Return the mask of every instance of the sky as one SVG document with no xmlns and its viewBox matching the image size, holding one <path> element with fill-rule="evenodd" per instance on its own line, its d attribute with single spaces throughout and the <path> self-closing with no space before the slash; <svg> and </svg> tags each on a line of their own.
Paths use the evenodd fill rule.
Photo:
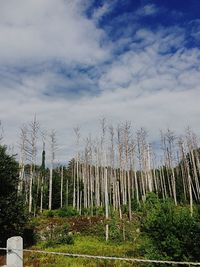
<svg viewBox="0 0 200 267">
<path fill-rule="evenodd" d="M 20 128 L 23 124 L 31 121 L 36 114 L 42 128 L 49 130 L 56 129 L 59 151 L 57 157 L 62 161 L 73 156 L 75 140 L 73 127 L 80 126 L 83 139 L 89 133 L 99 135 L 99 120 L 104 117 L 115 125 L 121 122 L 131 121 L 134 130 L 143 127 L 147 129 L 150 141 L 154 142 L 158 141 L 160 129 L 170 128 L 180 135 L 189 124 L 196 133 L 200 135 L 200 107 L 199 103 L 200 97 L 200 0 L 194 0 L 63 0 L 1 0 L 0 7 L 0 117 L 4 130 L 4 143 L 16 147 L 19 139 Z"/>
</svg>

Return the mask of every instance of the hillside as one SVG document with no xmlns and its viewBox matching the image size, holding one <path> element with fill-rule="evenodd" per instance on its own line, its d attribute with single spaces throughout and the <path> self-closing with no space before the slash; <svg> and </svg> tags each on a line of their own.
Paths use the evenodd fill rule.
<svg viewBox="0 0 200 267">
<path fill-rule="evenodd" d="M 107 221 L 103 215 L 90 216 L 86 215 L 80 216 L 67 214 L 67 209 L 57 210 L 53 212 L 45 212 L 43 216 L 32 219 L 37 243 L 31 248 L 50 251 L 54 251 L 78 254 L 95 255 L 132 258 L 156 259 L 161 260 L 192 261 L 196 261 L 200 260 L 199 256 L 200 240 L 200 216 L 199 207 L 195 206 L 194 214 L 192 218 L 188 206 L 175 206 L 172 200 L 161 201 L 154 194 L 150 194 L 143 206 L 137 209 L 133 214 L 133 220 L 130 222 L 128 218 L 128 212 L 121 220 L 115 215 Z M 65 266 L 83 266 L 87 263 L 87 266 L 133 266 L 133 263 L 102 260 L 95 260 L 79 258 L 80 259 L 73 259 L 69 257 L 55 256 L 40 256 L 31 254 L 26 254 L 26 261 L 33 264 L 32 266 L 51 266 L 44 264 L 48 262 L 58 266 L 63 266 L 69 264 Z M 105 241 L 105 225 L 109 224 L 109 241 Z"/>
</svg>

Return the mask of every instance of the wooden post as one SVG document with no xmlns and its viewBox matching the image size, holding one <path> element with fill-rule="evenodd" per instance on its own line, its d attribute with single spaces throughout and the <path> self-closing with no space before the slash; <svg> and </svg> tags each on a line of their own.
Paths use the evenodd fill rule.
<svg viewBox="0 0 200 267">
<path fill-rule="evenodd" d="M 7 240 L 7 265 L 5 266 L 10 267 L 23 267 L 23 241 L 22 237 L 18 236 L 14 236 L 16 237 L 12 237 Z"/>
</svg>

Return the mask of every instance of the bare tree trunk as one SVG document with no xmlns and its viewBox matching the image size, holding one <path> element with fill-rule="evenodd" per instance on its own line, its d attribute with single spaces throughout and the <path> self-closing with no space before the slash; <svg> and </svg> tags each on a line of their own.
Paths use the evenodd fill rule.
<svg viewBox="0 0 200 267">
<path fill-rule="evenodd" d="M 74 160 L 72 166 L 73 180 L 73 208 L 75 208 L 76 204 L 76 163 Z"/>
<path fill-rule="evenodd" d="M 192 187 L 192 180 L 190 175 L 190 171 L 188 161 L 185 155 L 183 144 L 183 142 L 181 138 L 179 140 L 179 145 L 182 161 L 187 172 L 187 177 L 188 185 L 189 195 L 190 209 L 190 213 L 192 217 L 193 214 L 193 204 Z"/>
<path fill-rule="evenodd" d="M 105 182 L 105 216 L 107 221 L 109 217 L 109 213 L 108 206 L 109 208 L 108 195 L 108 182 L 107 177 L 108 179 L 107 174 L 107 167 L 104 168 L 105 176 L 104 174 Z M 108 240 L 109 236 L 109 227 L 107 222 L 106 224 L 106 241 Z"/>
<path fill-rule="evenodd" d="M 26 150 L 27 156 L 30 162 L 30 168 L 29 187 L 29 210 L 30 214 L 32 212 L 33 198 L 33 193 L 32 186 L 33 188 L 33 183 L 35 183 L 35 167 L 36 163 L 37 147 L 37 140 L 38 136 L 39 124 L 36 119 L 36 116 L 35 116 L 33 121 L 29 124 L 30 129 L 29 134 L 30 132 L 30 138 L 27 137 L 26 142 Z"/>
<path fill-rule="evenodd" d="M 52 192 L 53 176 L 53 171 L 55 156 L 55 152 L 57 148 L 56 141 L 56 134 L 55 130 L 52 130 L 50 134 L 50 139 L 51 153 L 51 157 L 50 170 L 49 187 L 49 210 L 53 209 L 52 208 Z"/>
<path fill-rule="evenodd" d="M 164 154 L 166 165 L 167 174 L 169 187 L 170 195 L 173 196 L 175 204 L 176 205 L 177 205 L 176 188 L 176 182 L 174 170 L 174 152 L 175 144 L 174 142 L 176 138 L 175 137 L 173 132 L 168 129 L 166 133 L 163 135 L 162 133 L 162 141 L 164 152 Z M 170 172 L 170 176 L 169 174 Z"/>
<path fill-rule="evenodd" d="M 67 177 L 66 184 L 66 207 L 68 207 L 69 203 L 69 182 Z"/>
<path fill-rule="evenodd" d="M 53 168 L 51 165 L 50 169 L 50 173 L 49 184 L 49 210 L 53 209 L 52 208 L 52 189 L 53 175 Z"/>
<path fill-rule="evenodd" d="M 119 182 L 117 182 L 117 200 L 119 212 L 119 216 L 121 220 L 122 218 L 121 203 L 120 195 Z"/>
<path fill-rule="evenodd" d="M 27 157 L 26 154 L 26 150 L 27 134 L 27 127 L 25 126 L 21 128 L 20 141 L 20 153 L 19 170 L 19 177 L 18 194 L 20 194 L 21 195 L 23 191 L 23 187 L 25 180 L 24 169 L 25 161 Z M 1 122 L 0 124 L 1 126 Z"/>
<path fill-rule="evenodd" d="M 42 214 L 43 210 L 43 201 L 44 187 L 44 178 L 42 174 L 41 186 L 40 199 L 40 211 Z"/>
<path fill-rule="evenodd" d="M 31 163 L 30 168 L 30 174 L 29 189 L 29 213 L 31 213 L 32 209 L 32 192 L 33 178 L 33 172 L 32 168 L 33 168 Z"/>
<path fill-rule="evenodd" d="M 60 195 L 60 206 L 62 209 L 63 205 L 63 166 L 61 166 L 61 182 Z"/>
<path fill-rule="evenodd" d="M 131 191 L 130 176 L 130 171 L 127 171 L 127 175 L 128 185 L 128 202 L 129 216 L 129 220 L 131 221 L 132 220 L 132 216 L 131 203 Z"/>
</svg>

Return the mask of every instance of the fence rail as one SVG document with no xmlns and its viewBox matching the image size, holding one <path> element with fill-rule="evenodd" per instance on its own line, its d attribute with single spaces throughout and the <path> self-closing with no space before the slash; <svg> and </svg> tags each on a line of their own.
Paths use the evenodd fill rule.
<svg viewBox="0 0 200 267">
<path fill-rule="evenodd" d="M 51 252 L 39 250 L 23 249 L 23 239 L 20 237 L 13 237 L 8 239 L 7 244 L 7 248 L 0 248 L 0 250 L 8 251 L 7 252 L 7 262 L 5 266 L 3 267 L 23 267 L 23 252 L 28 252 L 42 254 L 59 255 L 71 257 L 78 257 L 96 259 L 112 260 L 117 261 L 123 261 L 141 263 L 151 263 L 158 264 L 177 265 L 198 266 L 200 266 L 200 262 L 186 262 L 162 260 L 151 260 L 145 259 L 129 258 L 117 257 L 105 256 L 91 255 L 81 254 L 77 254 L 61 252 Z"/>
</svg>

